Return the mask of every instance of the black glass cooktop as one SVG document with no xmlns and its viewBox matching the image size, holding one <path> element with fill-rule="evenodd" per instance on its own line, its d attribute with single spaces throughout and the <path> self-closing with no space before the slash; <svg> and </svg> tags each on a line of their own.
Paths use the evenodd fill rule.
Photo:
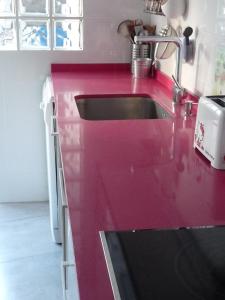
<svg viewBox="0 0 225 300">
<path fill-rule="evenodd" d="M 107 232 L 103 233 L 107 250 L 109 257 L 105 254 L 113 288 L 117 287 L 119 292 L 116 299 L 127 300 L 220 300 L 225 299 L 225 227 L 212 227 L 210 228 L 199 228 L 168 230 L 150 230 L 123 232 Z M 116 284 L 113 284 L 113 275 L 115 280 Z M 111 272 L 109 265 L 112 263 Z"/>
</svg>

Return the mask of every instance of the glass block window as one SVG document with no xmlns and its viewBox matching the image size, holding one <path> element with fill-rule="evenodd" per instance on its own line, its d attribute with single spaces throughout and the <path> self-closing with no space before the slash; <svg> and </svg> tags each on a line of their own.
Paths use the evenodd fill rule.
<svg viewBox="0 0 225 300">
<path fill-rule="evenodd" d="M 4 1 L 0 0 L 0 15 L 3 16 L 15 16 L 15 4 L 13 0 Z"/>
<path fill-rule="evenodd" d="M 83 50 L 83 0 L 0 0 L 0 51 L 3 50 Z"/>
<path fill-rule="evenodd" d="M 15 22 L 14 20 L 6 19 L 0 19 L 0 50 L 12 50 L 16 49 L 17 45 L 16 33 L 15 26 L 16 28 Z"/>
</svg>

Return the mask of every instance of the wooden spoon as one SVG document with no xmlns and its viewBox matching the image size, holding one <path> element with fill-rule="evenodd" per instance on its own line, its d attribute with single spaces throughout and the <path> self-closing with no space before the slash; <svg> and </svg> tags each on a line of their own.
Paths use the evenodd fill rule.
<svg viewBox="0 0 225 300">
<path fill-rule="evenodd" d="M 129 39 L 132 44 L 134 43 L 134 41 L 131 36 L 132 34 L 131 29 L 133 25 L 134 27 L 134 21 L 130 20 L 126 20 L 122 22 L 121 22 L 118 27 L 117 32 L 124 37 L 128 39 Z"/>
</svg>

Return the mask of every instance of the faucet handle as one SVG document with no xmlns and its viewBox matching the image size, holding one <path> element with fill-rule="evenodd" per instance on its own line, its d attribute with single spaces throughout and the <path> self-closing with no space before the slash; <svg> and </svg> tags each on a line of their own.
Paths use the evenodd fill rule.
<svg viewBox="0 0 225 300">
<path fill-rule="evenodd" d="M 193 106 L 198 105 L 198 103 L 191 100 L 186 100 L 188 101 L 185 101 L 184 105 L 185 105 L 184 109 L 185 113 L 184 111 L 186 117 L 189 116 L 191 116 L 193 111 Z"/>
<path fill-rule="evenodd" d="M 173 92 L 173 102 L 176 103 L 181 103 L 181 101 L 186 95 L 186 89 L 182 87 L 176 78 L 172 75 L 172 78 L 175 84 L 174 83 Z"/>
<path fill-rule="evenodd" d="M 180 104 L 182 100 L 185 96 L 186 95 L 186 91 L 185 88 L 179 87 L 176 85 L 174 85 L 173 92 L 173 102 L 176 104 Z"/>
<path fill-rule="evenodd" d="M 178 81 L 174 76 L 173 74 L 172 77 L 172 78 L 177 88 L 182 89 L 182 88 Z"/>
</svg>

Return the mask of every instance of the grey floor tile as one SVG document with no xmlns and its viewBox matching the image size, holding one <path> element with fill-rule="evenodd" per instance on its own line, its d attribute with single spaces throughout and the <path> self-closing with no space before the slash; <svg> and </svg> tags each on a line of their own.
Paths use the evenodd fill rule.
<svg viewBox="0 0 225 300">
<path fill-rule="evenodd" d="M 62 300 L 61 272 L 60 267 L 61 247 L 52 242 L 49 220 L 49 214 L 48 203 L 18 203 L 16 204 L 0 204 L 0 300 Z"/>
<path fill-rule="evenodd" d="M 4 222 L 15 220 L 19 220 L 25 218 L 29 218 L 41 216 L 48 216 L 49 214 L 49 206 L 48 202 L 37 202 L 35 203 L 0 203 L 0 224 Z"/>
<path fill-rule="evenodd" d="M 0 263 L 21 258 L 48 253 L 52 252 L 53 253 L 60 251 L 60 246 L 56 245 L 52 240 L 50 229 L 49 218 L 47 215 L 42 217 L 37 217 L 29 218 L 7 222 L 1 224 L 0 231 Z"/>
<path fill-rule="evenodd" d="M 3 300 L 62 300 L 62 290 L 60 272 L 60 253 L 53 254 L 45 254 L 18 260 L 6 263 L 0 263 L 0 299 Z"/>
</svg>

